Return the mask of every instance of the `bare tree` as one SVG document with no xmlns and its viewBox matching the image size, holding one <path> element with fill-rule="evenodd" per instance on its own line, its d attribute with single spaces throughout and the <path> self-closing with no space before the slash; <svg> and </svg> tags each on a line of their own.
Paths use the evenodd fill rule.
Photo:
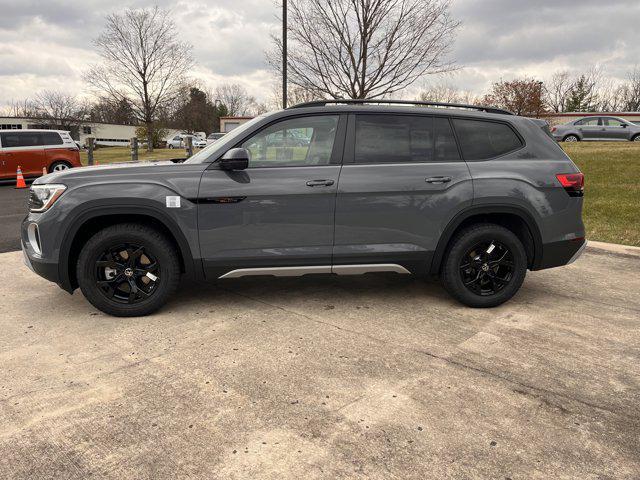
<svg viewBox="0 0 640 480">
<path fill-rule="evenodd" d="M 33 103 L 36 111 L 39 117 L 46 120 L 49 124 L 58 126 L 65 130 L 73 130 L 79 127 L 86 113 L 83 105 L 76 96 L 62 92 L 50 90 L 46 90 L 37 94 Z"/>
<path fill-rule="evenodd" d="M 450 18 L 448 0 L 289 0 L 289 50 L 288 61 L 289 79 L 292 84 L 334 98 L 376 98 L 390 95 L 412 84 L 424 75 L 446 72 L 455 69 L 447 56 L 459 23 Z M 275 51 L 267 60 L 277 72 L 281 69 L 282 41 L 274 37 Z"/>
<path fill-rule="evenodd" d="M 171 102 L 177 95 L 187 73 L 192 65 L 191 46 L 178 40 L 175 25 L 171 19 L 169 10 L 155 9 L 126 10 L 120 14 L 107 15 L 105 31 L 93 42 L 103 60 L 102 64 L 94 67 L 86 73 L 85 78 L 99 93 L 110 97 L 119 102 L 125 100 L 131 104 L 138 120 L 144 124 L 147 132 L 148 150 L 153 151 L 153 131 L 157 112 Z"/>
<path fill-rule="evenodd" d="M 422 101 L 428 101 L 446 103 L 471 104 L 470 105 L 478 104 L 480 100 L 473 94 L 469 91 L 459 89 L 451 85 L 445 83 L 441 83 L 425 87 L 418 95 L 418 99 Z"/>
<path fill-rule="evenodd" d="M 242 85 L 226 83 L 219 86 L 215 89 L 214 94 L 215 99 L 219 100 L 226 107 L 229 116 L 244 116 L 252 114 L 255 115 L 259 105 L 254 97 L 250 95 Z"/>
<path fill-rule="evenodd" d="M 628 80 L 624 87 L 624 91 L 623 95 L 624 101 L 624 110 L 636 112 L 640 110 L 640 67 L 635 67 L 628 75 Z"/>
<path fill-rule="evenodd" d="M 567 101 L 574 83 L 568 71 L 560 71 L 554 73 L 549 81 L 544 84 L 544 99 L 546 104 L 551 111 L 558 113 L 565 112 Z"/>
<path fill-rule="evenodd" d="M 325 97 L 321 93 L 312 91 L 296 85 L 290 86 L 287 91 L 287 105 L 294 105 L 323 99 Z M 277 109 L 282 108 L 283 103 L 282 100 L 282 89 L 280 85 L 276 83 L 274 83 L 270 100 L 268 106 L 273 109 Z"/>
</svg>

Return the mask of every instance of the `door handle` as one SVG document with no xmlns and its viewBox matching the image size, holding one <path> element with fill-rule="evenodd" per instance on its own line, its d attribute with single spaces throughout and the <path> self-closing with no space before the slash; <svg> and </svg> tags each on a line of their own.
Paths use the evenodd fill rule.
<svg viewBox="0 0 640 480">
<path fill-rule="evenodd" d="M 310 187 L 321 186 L 330 186 L 334 184 L 334 180 L 311 180 L 306 182 L 306 185 Z"/>
<path fill-rule="evenodd" d="M 450 182 L 452 178 L 448 176 L 436 176 L 434 177 L 429 177 L 424 180 L 428 183 L 435 184 L 442 184 Z"/>
</svg>

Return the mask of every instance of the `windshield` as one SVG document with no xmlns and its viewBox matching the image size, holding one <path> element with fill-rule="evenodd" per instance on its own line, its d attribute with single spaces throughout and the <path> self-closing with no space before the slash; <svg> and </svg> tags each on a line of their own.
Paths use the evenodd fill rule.
<svg viewBox="0 0 640 480">
<path fill-rule="evenodd" d="M 237 138 L 242 136 L 244 132 L 263 119 L 267 114 L 258 116 L 234 129 L 230 132 L 225 134 L 220 140 L 210 144 L 188 159 L 183 163 L 203 163 L 207 161 L 212 153 L 222 147 L 230 148 L 235 142 Z"/>
</svg>

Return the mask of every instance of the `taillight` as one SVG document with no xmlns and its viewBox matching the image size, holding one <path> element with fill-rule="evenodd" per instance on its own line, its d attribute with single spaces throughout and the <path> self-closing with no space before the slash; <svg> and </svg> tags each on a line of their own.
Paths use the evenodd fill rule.
<svg viewBox="0 0 640 480">
<path fill-rule="evenodd" d="M 557 128 L 556 127 L 552 127 L 551 130 L 552 133 L 556 132 Z"/>
<path fill-rule="evenodd" d="M 583 196 L 584 192 L 584 173 L 572 173 L 570 174 L 556 174 L 556 177 L 560 183 L 571 197 L 579 197 Z"/>
</svg>

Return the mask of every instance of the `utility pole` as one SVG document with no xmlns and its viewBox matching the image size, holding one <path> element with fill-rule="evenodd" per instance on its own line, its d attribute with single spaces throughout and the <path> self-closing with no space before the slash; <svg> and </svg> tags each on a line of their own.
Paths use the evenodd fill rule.
<svg viewBox="0 0 640 480">
<path fill-rule="evenodd" d="M 283 60 L 282 71 L 283 103 L 283 108 L 286 109 L 287 107 L 287 0 L 282 0 L 283 4 L 283 10 L 282 14 L 283 24 L 283 31 L 282 50 Z"/>
</svg>

